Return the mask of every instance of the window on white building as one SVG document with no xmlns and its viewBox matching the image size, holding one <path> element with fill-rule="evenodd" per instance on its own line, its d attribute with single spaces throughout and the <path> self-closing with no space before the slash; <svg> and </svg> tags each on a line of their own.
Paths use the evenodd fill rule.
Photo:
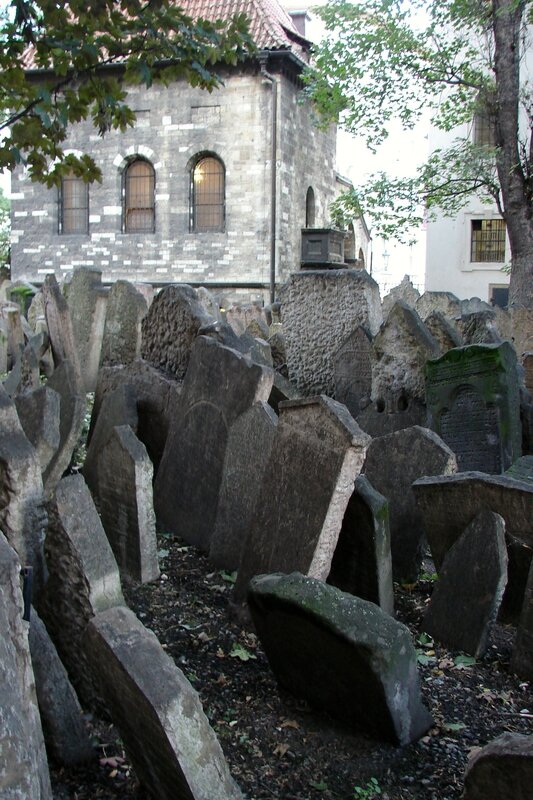
<svg viewBox="0 0 533 800">
<path fill-rule="evenodd" d="M 471 249 L 470 262 L 495 263 L 504 263 L 505 259 L 505 252 L 506 230 L 505 222 L 501 219 L 475 219 L 471 221 Z"/>
</svg>

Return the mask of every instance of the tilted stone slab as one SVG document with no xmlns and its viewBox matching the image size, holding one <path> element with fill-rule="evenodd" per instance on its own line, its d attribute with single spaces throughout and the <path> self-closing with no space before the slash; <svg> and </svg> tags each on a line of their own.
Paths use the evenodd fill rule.
<svg viewBox="0 0 533 800">
<path fill-rule="evenodd" d="M 85 392 L 93 392 L 96 386 L 100 361 L 106 314 L 107 298 L 107 293 L 101 283 L 102 273 L 99 269 L 85 267 L 75 269 L 67 276 L 63 288 L 63 293 L 66 298 L 72 322 L 73 334 L 82 376 L 83 387 Z"/>
<path fill-rule="evenodd" d="M 6 800 L 53 800 L 43 736 L 38 708 L 28 640 L 29 623 L 23 620 L 24 606 L 21 588 L 20 574 L 21 564 L 15 552 L 9 545 L 4 535 L 0 531 L 0 755 L 0 796 Z"/>
<path fill-rule="evenodd" d="M 518 622 L 516 635 L 511 658 L 511 670 L 520 677 L 525 680 L 533 682 L 533 561 L 532 561 L 526 586 L 522 608 Z"/>
<path fill-rule="evenodd" d="M 452 348 L 464 346 L 464 341 L 454 325 L 439 311 L 433 311 L 424 321 L 427 328 L 438 344 L 442 355 Z"/>
<path fill-rule="evenodd" d="M 208 550 L 215 523 L 229 429 L 235 420 L 254 403 L 267 400 L 272 386 L 273 371 L 252 363 L 250 359 L 208 337 L 199 336 L 194 344 L 175 419 L 170 430 L 154 486 L 154 501 L 158 524 L 184 538 L 192 544 Z"/>
<path fill-rule="evenodd" d="M 362 326 L 358 326 L 342 343 L 333 356 L 335 392 L 335 399 L 345 404 L 354 418 L 369 404 L 372 392 L 372 340 L 368 331 Z"/>
<path fill-rule="evenodd" d="M 477 752 L 468 763 L 465 775 L 463 800 L 530 800 L 533 783 L 533 736 L 514 733 L 504 733 Z"/>
<path fill-rule="evenodd" d="M 129 364 L 141 355 L 142 321 L 148 312 L 148 303 L 142 294 L 129 281 L 119 280 L 112 285 L 107 298 L 107 309 L 102 344 L 100 361 L 101 365 Z"/>
<path fill-rule="evenodd" d="M 54 371 L 46 386 L 58 393 L 60 397 L 60 420 L 59 427 L 60 437 L 59 446 L 44 471 L 43 478 L 46 492 L 49 496 L 55 489 L 59 481 L 71 463 L 74 450 L 82 433 L 86 410 L 86 398 L 76 377 L 75 370 L 71 363 L 65 359 Z"/>
<path fill-rule="evenodd" d="M 518 459 L 506 471 L 504 474 L 514 479 L 524 481 L 533 484 L 533 455 L 525 455 Z"/>
<path fill-rule="evenodd" d="M 56 280 L 55 275 L 49 274 L 45 278 L 42 288 L 46 320 L 54 362 L 58 368 L 65 360 L 71 364 L 72 380 L 77 392 L 83 393 L 85 391 L 81 375 L 81 369 L 73 326 L 69 308 Z"/>
<path fill-rule="evenodd" d="M 393 572 L 395 580 L 416 579 L 421 561 L 421 548 L 424 532 L 424 526 L 410 485 L 418 478 L 429 475 L 448 475 L 456 472 L 456 459 L 449 447 L 432 431 L 418 425 L 372 440 L 367 451 L 363 472 L 375 490 L 381 493 L 389 501 L 389 518 Z"/>
<path fill-rule="evenodd" d="M 114 608 L 99 614 L 90 621 L 84 641 L 84 647 L 94 678 L 99 681 L 110 714 L 118 729 L 139 780 L 152 797 L 163 800 L 242 800 L 241 792 L 232 778 L 217 739 L 203 711 L 198 695 L 171 658 L 164 651 L 154 634 L 145 628 L 129 608 Z"/>
<path fill-rule="evenodd" d="M 311 705 L 369 734 L 403 745 L 416 741 L 430 726 L 433 720 L 421 701 L 415 650 L 408 629 L 384 612 L 375 604 L 342 592 L 317 580 L 294 573 L 290 575 L 262 575 L 251 580 L 248 602 L 256 629 L 272 669 L 280 685 L 297 696 L 305 698 Z"/>
<path fill-rule="evenodd" d="M 501 516 L 485 509 L 478 514 L 446 554 L 422 624 L 422 629 L 449 649 L 463 651 L 478 658 L 485 655 L 489 642 L 490 633 L 497 616 L 507 581 L 507 556 L 505 538 L 505 524 Z"/>
<path fill-rule="evenodd" d="M 436 311 L 443 313 L 448 319 L 455 319 L 461 315 L 461 302 L 455 295 L 449 292 L 428 291 L 423 293 L 415 303 L 415 309 L 423 321 L 433 312 Z"/>
<path fill-rule="evenodd" d="M 345 511 L 353 489 L 355 479 L 360 472 L 370 438 L 361 430 L 343 405 L 323 395 L 319 397 L 281 403 L 278 427 L 251 524 L 249 536 L 242 557 L 234 592 L 235 599 L 244 599 L 248 583 L 253 575 L 279 571 L 286 572 L 298 571 L 325 581 L 329 574 Z"/>
<path fill-rule="evenodd" d="M 15 398 L 16 409 L 24 432 L 37 453 L 39 460 L 41 472 L 45 471 L 60 445 L 60 413 L 61 399 L 59 393 L 48 386 L 42 386 L 37 389 L 23 394 Z"/>
<path fill-rule="evenodd" d="M 377 604 L 384 611 L 392 615 L 394 611 L 394 603 L 389 523 L 388 500 L 375 490 L 365 476 L 361 475 L 356 478 L 354 489 L 346 510 L 327 582 L 341 590 Z"/>
<path fill-rule="evenodd" d="M 153 581 L 159 577 L 159 570 L 152 485 L 153 468 L 145 448 L 128 425 L 115 427 L 106 445 L 100 452 L 98 460 L 98 505 L 103 526 L 114 553 L 121 575 L 142 583 Z"/>
</svg>

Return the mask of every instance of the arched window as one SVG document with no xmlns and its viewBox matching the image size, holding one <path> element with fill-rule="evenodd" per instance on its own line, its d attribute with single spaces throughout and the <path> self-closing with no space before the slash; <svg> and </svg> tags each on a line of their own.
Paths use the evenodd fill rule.
<svg viewBox="0 0 533 800">
<path fill-rule="evenodd" d="M 195 232 L 223 232 L 225 227 L 225 173 L 224 166 L 218 158 L 211 156 L 204 156 L 199 159 L 194 166 L 191 175 L 191 230 Z"/>
<path fill-rule="evenodd" d="M 309 187 L 307 191 L 306 198 L 306 211 L 305 228 L 313 228 L 315 225 L 315 197 L 313 188 Z"/>
<path fill-rule="evenodd" d="M 71 172 L 62 178 L 60 190 L 60 200 L 59 229 L 61 234 L 87 234 L 89 221 L 89 191 L 88 184 L 81 178 Z"/>
<path fill-rule="evenodd" d="M 125 233 L 148 232 L 154 232 L 155 228 L 155 174 L 153 166 L 147 161 L 143 159 L 136 159 L 128 164 L 124 178 L 124 229 Z"/>
</svg>

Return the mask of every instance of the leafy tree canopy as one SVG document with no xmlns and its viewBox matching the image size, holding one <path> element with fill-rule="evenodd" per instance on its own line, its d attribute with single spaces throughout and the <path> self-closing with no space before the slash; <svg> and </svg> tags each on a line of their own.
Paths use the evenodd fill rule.
<svg viewBox="0 0 533 800">
<path fill-rule="evenodd" d="M 240 13 L 229 20 L 213 22 L 188 17 L 172 0 L 74 0 L 64 4 L 55 0 L 13 0 L 0 14 L 0 130 L 5 134 L 0 143 L 0 169 L 12 169 L 19 164 L 25 164 L 32 178 L 50 185 L 57 184 L 62 176 L 71 170 L 88 181 L 101 179 L 100 171 L 90 156 L 76 157 L 63 151 L 68 125 L 90 117 L 100 135 L 113 128 L 123 130 L 134 123 L 135 115 L 127 101 L 126 85 L 142 84 L 148 87 L 155 81 L 166 83 L 183 77 L 192 85 L 211 90 L 221 82 L 218 73 L 221 64 L 235 64 L 251 53 L 254 47 L 248 32 L 246 17 Z"/>
</svg>

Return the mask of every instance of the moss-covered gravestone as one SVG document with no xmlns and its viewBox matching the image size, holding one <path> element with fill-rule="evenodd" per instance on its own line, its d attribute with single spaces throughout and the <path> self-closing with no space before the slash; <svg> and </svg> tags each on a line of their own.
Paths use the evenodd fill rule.
<svg viewBox="0 0 533 800">
<path fill-rule="evenodd" d="M 521 454 L 521 430 L 516 355 L 512 346 L 507 342 L 490 345 L 474 345 L 453 349 L 440 358 L 428 362 L 426 369 L 426 390 L 429 424 L 456 454 L 460 471 L 476 470 L 492 474 L 503 473 Z"/>
</svg>

